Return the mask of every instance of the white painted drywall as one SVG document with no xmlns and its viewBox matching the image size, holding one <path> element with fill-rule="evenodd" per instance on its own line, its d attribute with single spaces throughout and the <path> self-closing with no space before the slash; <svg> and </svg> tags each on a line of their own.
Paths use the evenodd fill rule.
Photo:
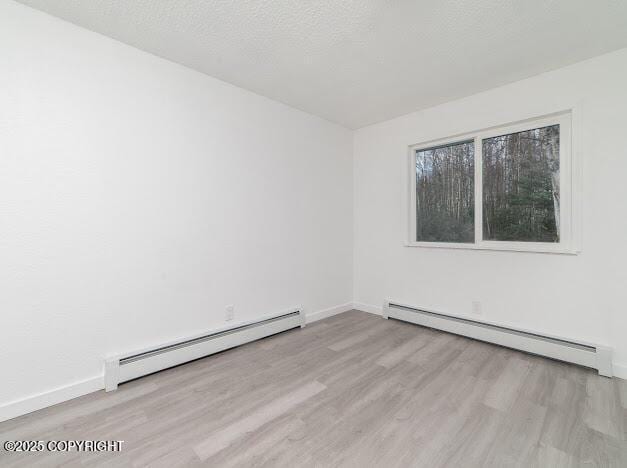
<svg viewBox="0 0 627 468">
<path fill-rule="evenodd" d="M 0 405 L 100 375 L 105 354 L 121 352 L 223 325 L 225 305 L 234 304 L 237 322 L 303 304 L 312 312 L 352 301 L 352 133 L 336 125 L 208 77 L 13 2 L 2 0 L 0 4 L 0 319 Z"/>
<path fill-rule="evenodd" d="M 625 140 L 627 125 L 627 48 L 591 60 L 356 131 L 354 146 L 355 255 L 354 260 L 354 297 L 357 302 L 379 306 L 385 298 L 443 311 L 471 315 L 472 300 L 481 300 L 485 318 L 547 333 L 606 344 L 615 347 L 615 363 L 627 365 L 627 281 L 625 240 L 627 231 L 625 204 L 627 200 L 627 147 Z M 406 195 L 405 174 L 408 145 L 554 112 L 578 105 L 581 118 L 575 136 L 582 160 L 583 182 L 583 252 L 577 256 L 508 252 L 429 249 L 403 246 L 407 214 L 403 208 Z"/>
</svg>

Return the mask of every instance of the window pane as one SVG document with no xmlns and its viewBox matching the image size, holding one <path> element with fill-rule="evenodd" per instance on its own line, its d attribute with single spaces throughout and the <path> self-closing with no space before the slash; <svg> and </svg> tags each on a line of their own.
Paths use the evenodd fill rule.
<svg viewBox="0 0 627 468">
<path fill-rule="evenodd" d="M 416 151 L 416 207 L 417 241 L 474 243 L 474 141 L 467 141 L 439 147 Z"/>
<path fill-rule="evenodd" d="M 483 236 L 484 240 L 547 242 L 559 242 L 560 189 L 559 184 L 560 159 L 559 154 L 559 125 L 555 125 L 491 138 L 483 139 Z"/>
</svg>

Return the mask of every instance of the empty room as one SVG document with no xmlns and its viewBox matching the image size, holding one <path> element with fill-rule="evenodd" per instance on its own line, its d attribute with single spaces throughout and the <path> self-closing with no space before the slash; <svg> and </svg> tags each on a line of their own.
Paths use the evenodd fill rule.
<svg viewBox="0 0 627 468">
<path fill-rule="evenodd" d="M 581 467 L 627 467 L 627 0 L 0 0 L 0 467 Z"/>
</svg>

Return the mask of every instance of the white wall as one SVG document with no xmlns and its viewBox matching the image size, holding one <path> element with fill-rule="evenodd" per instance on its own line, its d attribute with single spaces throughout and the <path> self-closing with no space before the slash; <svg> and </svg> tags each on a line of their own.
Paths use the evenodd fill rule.
<svg viewBox="0 0 627 468">
<path fill-rule="evenodd" d="M 470 315 L 472 300 L 482 301 L 485 319 L 578 339 L 607 344 L 615 348 L 615 360 L 623 377 L 627 377 L 627 253 L 625 246 L 627 227 L 627 143 L 627 48 L 614 53 L 469 97 L 358 130 L 354 142 L 354 190 L 355 212 L 354 297 L 357 302 L 379 307 L 386 298 L 448 312 Z M 483 251 L 468 251 L 403 247 L 407 212 L 402 208 L 406 195 L 405 176 L 408 145 L 563 110 L 578 106 L 581 118 L 578 126 L 573 129 L 582 160 L 583 182 L 583 251 L 579 256 Z"/>
<path fill-rule="evenodd" d="M 229 303 L 236 306 L 236 321 L 278 312 L 303 303 L 310 313 L 352 301 L 352 133 L 346 129 L 124 45 L 7 0 L 0 0 L 0 368 L 2 372 L 0 404 L 101 375 L 104 354 L 138 348 L 224 324 L 224 308 Z"/>
</svg>

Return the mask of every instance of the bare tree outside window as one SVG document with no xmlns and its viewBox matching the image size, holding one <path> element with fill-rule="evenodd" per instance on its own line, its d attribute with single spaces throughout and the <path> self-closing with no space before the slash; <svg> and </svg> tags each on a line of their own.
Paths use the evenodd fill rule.
<svg viewBox="0 0 627 468">
<path fill-rule="evenodd" d="M 416 241 L 470 243 L 474 242 L 474 141 L 465 141 L 416 151 Z"/>
<path fill-rule="evenodd" d="M 560 158 L 559 151 L 560 125 L 554 125 L 521 132 L 482 139 L 483 177 L 483 240 L 537 242 L 559 242 L 560 196 Z"/>
</svg>

